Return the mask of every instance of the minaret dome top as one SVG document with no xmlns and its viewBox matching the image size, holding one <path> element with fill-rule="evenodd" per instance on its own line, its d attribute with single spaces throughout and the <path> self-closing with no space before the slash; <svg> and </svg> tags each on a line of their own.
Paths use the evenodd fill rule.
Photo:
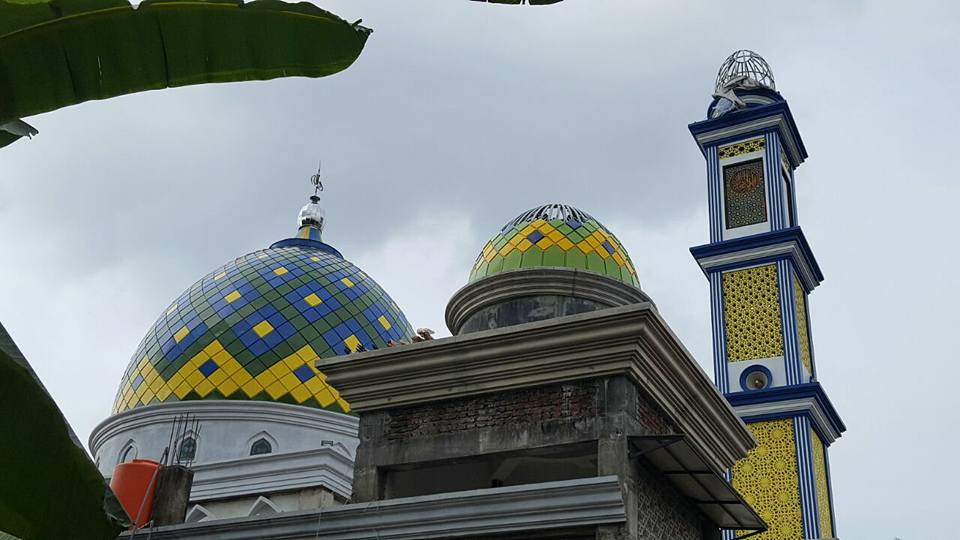
<svg viewBox="0 0 960 540">
<path fill-rule="evenodd" d="M 715 93 L 720 94 L 729 89 L 738 87 L 745 88 L 752 88 L 763 87 L 776 91 L 775 81 L 772 70 L 767 62 L 760 55 L 753 51 L 745 49 L 741 49 L 734 52 L 725 60 L 718 71 L 715 88 Z"/>
</svg>

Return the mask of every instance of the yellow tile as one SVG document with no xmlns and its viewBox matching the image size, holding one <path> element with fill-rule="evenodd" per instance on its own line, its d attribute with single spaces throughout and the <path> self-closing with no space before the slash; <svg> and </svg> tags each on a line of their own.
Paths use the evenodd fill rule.
<svg viewBox="0 0 960 540">
<path fill-rule="evenodd" d="M 517 249 L 518 249 L 522 252 L 526 252 L 529 248 L 533 246 L 533 242 L 532 244 L 527 238 L 523 238 L 523 239 L 519 244 L 518 242 Z"/>
<path fill-rule="evenodd" d="M 287 392 L 289 392 L 294 388 L 301 385 L 301 383 L 298 377 L 292 373 L 288 373 L 278 381 L 283 385 Z"/>
<path fill-rule="evenodd" d="M 236 289 L 225 296 L 224 298 L 228 303 L 232 303 L 242 297 L 241 296 L 241 295 Z"/>
<path fill-rule="evenodd" d="M 203 350 L 211 356 L 213 356 L 222 351 L 223 351 L 223 348 L 219 341 L 215 339 L 208 345 Z"/>
<path fill-rule="evenodd" d="M 354 284 L 349 278 L 345 277 L 340 280 L 343 284 L 349 288 L 353 288 Z"/>
<path fill-rule="evenodd" d="M 390 330 L 392 326 L 391 324 L 384 315 L 382 315 L 378 317 L 378 321 L 384 329 L 385 330 Z"/>
<path fill-rule="evenodd" d="M 278 377 L 274 373 L 269 370 L 266 370 L 257 375 L 255 379 L 263 386 L 265 387 L 272 383 L 276 381 Z"/>
<path fill-rule="evenodd" d="M 615 252 L 613 256 L 615 261 L 620 265 L 624 265 L 624 260 L 621 256 L 619 252 Z"/>
<path fill-rule="evenodd" d="M 231 375 L 231 379 L 239 385 L 242 386 L 254 379 L 245 369 L 241 369 Z"/>
<path fill-rule="evenodd" d="M 310 258 L 311 261 L 316 262 L 320 262 L 320 258 L 315 256 L 314 256 Z"/>
<path fill-rule="evenodd" d="M 263 391 L 263 387 L 255 380 L 249 380 L 246 384 L 242 385 L 242 389 L 247 396 L 252 398 L 259 394 Z"/>
<path fill-rule="evenodd" d="M 558 246 L 565 251 L 568 251 L 574 247 L 574 244 L 568 238 L 564 237 L 557 241 Z"/>
<path fill-rule="evenodd" d="M 317 359 L 318 357 L 317 355 L 310 345 L 306 345 L 299 350 L 295 353 L 305 362 L 310 362 Z"/>
<path fill-rule="evenodd" d="M 221 272 L 214 276 L 215 281 L 223 278 L 226 276 L 226 272 Z"/>
<path fill-rule="evenodd" d="M 222 383 L 229 378 L 229 374 L 225 373 L 222 369 L 218 369 L 211 374 L 206 380 L 210 381 L 213 385 L 218 386 Z"/>
<path fill-rule="evenodd" d="M 327 407 L 333 403 L 334 403 L 336 399 L 330 391 L 329 388 L 325 388 L 314 395 L 317 400 L 323 407 Z"/>
<path fill-rule="evenodd" d="M 176 372 L 166 384 L 172 388 L 175 388 L 184 381 L 183 376 Z"/>
<path fill-rule="evenodd" d="M 497 253 L 496 251 L 491 249 L 489 252 L 484 255 L 483 260 L 487 262 L 489 262 L 495 257 Z M 479 261 L 478 264 L 479 266 Z"/>
<path fill-rule="evenodd" d="M 553 240 L 546 236 L 542 237 L 536 244 L 540 249 L 545 249 L 549 247 L 554 244 Z"/>
<path fill-rule="evenodd" d="M 347 347 L 348 347 L 350 351 L 355 351 L 360 344 L 360 342 L 355 335 L 351 335 L 343 341 Z"/>
<path fill-rule="evenodd" d="M 157 397 L 160 401 L 164 401 L 171 395 L 172 391 L 168 385 L 165 384 L 161 387 L 156 390 Z"/>
<path fill-rule="evenodd" d="M 189 329 L 185 326 L 181 327 L 173 336 L 176 342 L 179 343 L 189 334 Z"/>
<path fill-rule="evenodd" d="M 290 395 L 298 402 L 296 403 L 302 403 L 313 395 L 302 385 L 298 385 L 297 387 L 290 391 Z"/>
<path fill-rule="evenodd" d="M 538 229 L 541 225 L 543 225 L 547 223 L 546 221 L 540 218 L 539 218 L 531 222 L 530 226 L 534 228 L 534 229 Z"/>
<path fill-rule="evenodd" d="M 220 363 L 222 371 L 228 375 L 232 375 L 243 367 L 233 358 L 229 358 L 227 361 Z"/>
<path fill-rule="evenodd" d="M 528 235 L 536 229 L 532 224 L 529 224 L 520 231 L 520 235 L 524 237 L 528 236 Z"/>
<path fill-rule="evenodd" d="M 606 259 L 610 257 L 610 255 L 606 249 L 602 247 L 600 247 L 596 249 L 596 253 L 600 255 L 602 259 L 606 260 Z"/>
<path fill-rule="evenodd" d="M 206 379 L 200 372 L 195 370 L 185 377 L 185 381 L 189 384 L 194 387 L 204 380 Z"/>
<path fill-rule="evenodd" d="M 193 357 L 192 357 L 187 365 L 191 365 L 195 367 L 198 367 L 210 359 L 210 355 L 205 352 L 206 351 L 202 351 Z"/>
<path fill-rule="evenodd" d="M 326 388 L 326 384 L 317 378 L 312 378 L 307 381 L 304 385 L 312 394 L 316 394 Z"/>
<path fill-rule="evenodd" d="M 175 388 L 174 392 L 178 398 L 182 399 L 192 390 L 192 386 L 187 381 L 183 381 L 182 383 Z"/>
<path fill-rule="evenodd" d="M 167 315 L 169 315 L 173 313 L 177 309 L 178 305 L 179 304 L 175 303 L 174 304 L 170 306 L 166 312 Z"/>
<path fill-rule="evenodd" d="M 227 362 L 232 359 L 232 357 L 229 352 L 224 349 L 221 349 L 211 355 L 218 364 L 223 365 Z"/>
<path fill-rule="evenodd" d="M 288 373 L 289 369 L 283 360 L 276 363 L 268 369 L 265 373 L 271 373 L 274 378 L 278 379 L 282 377 Z"/>
<path fill-rule="evenodd" d="M 278 276 L 282 276 L 288 273 L 288 271 L 285 267 L 281 266 L 273 271 L 274 274 Z"/>
<path fill-rule="evenodd" d="M 526 237 L 520 235 L 516 235 L 507 243 L 514 246 L 515 246 L 522 240 Z"/>
<path fill-rule="evenodd" d="M 507 243 L 499 250 L 498 254 L 501 256 L 506 256 L 508 253 L 514 249 L 514 246 L 513 246 L 508 243 Z"/>
<path fill-rule="evenodd" d="M 310 307 L 315 307 L 323 302 L 315 293 L 312 293 L 307 296 L 304 299 Z"/>
<path fill-rule="evenodd" d="M 141 373 L 145 372 L 144 381 L 149 384 L 159 377 L 158 372 L 154 369 L 146 369 Z"/>
<path fill-rule="evenodd" d="M 556 243 L 565 238 L 563 234 L 556 230 L 555 230 L 550 233 L 547 236 Z"/>
<path fill-rule="evenodd" d="M 195 387 L 195 391 L 202 397 L 206 396 L 214 389 L 214 385 L 208 380 L 203 380 Z"/>
<path fill-rule="evenodd" d="M 594 250 L 593 246 L 589 244 L 588 240 L 583 240 L 576 245 L 585 255 L 588 254 Z"/>
<path fill-rule="evenodd" d="M 160 389 L 167 386 L 165 381 L 161 377 L 157 376 L 159 377 L 154 378 L 152 382 L 148 383 L 145 382 L 144 384 L 148 384 L 150 388 L 153 392 L 158 393 Z"/>
<path fill-rule="evenodd" d="M 300 356 L 295 353 L 281 360 L 287 366 L 290 371 L 301 366 L 304 362 L 300 357 Z"/>
<path fill-rule="evenodd" d="M 275 400 L 286 393 L 287 391 L 283 384 L 279 381 L 275 381 L 275 382 L 268 386 L 266 390 L 270 397 Z"/>
<path fill-rule="evenodd" d="M 345 400 L 341 399 L 336 400 L 344 412 L 349 413 L 351 409 L 350 406 Z"/>
<path fill-rule="evenodd" d="M 228 397 L 234 393 L 239 387 L 238 384 L 231 379 L 228 379 L 221 384 L 217 386 L 217 390 L 221 393 L 226 397 Z"/>
<path fill-rule="evenodd" d="M 254 332 L 258 335 L 258 337 L 262 338 L 271 333 L 274 329 L 268 321 L 264 320 L 259 323 L 253 327 Z"/>
<path fill-rule="evenodd" d="M 138 364 L 137 366 L 137 370 L 141 370 L 148 366 L 148 365 L 152 365 L 148 357 L 144 356 Z"/>
</svg>

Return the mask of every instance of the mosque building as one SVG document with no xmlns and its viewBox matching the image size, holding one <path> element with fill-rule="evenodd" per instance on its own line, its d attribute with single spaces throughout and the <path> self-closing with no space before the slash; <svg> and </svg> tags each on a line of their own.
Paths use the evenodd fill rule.
<svg viewBox="0 0 960 540">
<path fill-rule="evenodd" d="M 691 250 L 709 281 L 715 374 L 711 381 L 670 328 L 641 284 L 625 245 L 592 214 L 554 202 L 533 208 L 510 220 L 481 247 L 464 286 L 453 294 L 444 313 L 451 337 L 432 339 L 429 330 L 414 330 L 399 307 L 375 281 L 325 241 L 325 217 L 316 192 L 299 214 L 297 234 L 211 270 L 166 307 L 137 348 L 121 381 L 111 415 L 93 430 L 88 444 L 100 470 L 109 480 L 117 467 L 144 458 L 190 469 L 181 515 L 172 523 L 145 525 L 154 539 L 388 539 L 435 538 L 710 539 L 742 537 L 793 540 L 837 537 L 827 449 L 845 428 L 816 378 L 807 296 L 823 278 L 797 220 L 794 172 L 807 156 L 787 103 L 776 90 L 770 69 L 757 54 L 739 50 L 722 66 L 706 119 L 689 126 L 707 162 L 710 242 Z"/>
</svg>

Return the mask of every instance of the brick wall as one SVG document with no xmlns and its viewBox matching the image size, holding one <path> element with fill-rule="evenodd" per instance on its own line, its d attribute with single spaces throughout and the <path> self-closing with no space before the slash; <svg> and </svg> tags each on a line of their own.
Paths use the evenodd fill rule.
<svg viewBox="0 0 960 540">
<path fill-rule="evenodd" d="M 599 381 L 589 380 L 569 383 L 490 394 L 456 400 L 438 402 L 391 410 L 387 418 L 385 438 L 389 440 L 400 440 L 429 435 L 435 435 L 472 429 L 523 424 L 540 424 L 547 421 L 571 418 L 593 417 L 598 414 L 600 406 Z"/>
</svg>

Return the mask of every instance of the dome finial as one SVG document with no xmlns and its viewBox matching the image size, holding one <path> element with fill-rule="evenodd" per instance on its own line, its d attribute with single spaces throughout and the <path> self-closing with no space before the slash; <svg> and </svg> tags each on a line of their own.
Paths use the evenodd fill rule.
<svg viewBox="0 0 960 540">
<path fill-rule="evenodd" d="M 318 166 L 317 173 L 311 176 L 310 180 L 314 188 L 314 195 L 310 196 L 310 202 L 299 211 L 298 222 L 299 231 L 297 237 L 307 239 L 321 241 L 321 235 L 325 226 L 325 212 L 319 203 L 320 199 L 319 194 L 324 188 L 321 177 L 322 160 Z"/>
<path fill-rule="evenodd" d="M 718 71 L 715 87 L 715 93 L 720 94 L 733 88 L 749 88 L 764 87 L 772 90 L 776 90 L 775 82 L 772 70 L 767 62 L 760 55 L 753 51 L 745 49 L 741 49 L 734 52 L 725 60 Z"/>
</svg>

